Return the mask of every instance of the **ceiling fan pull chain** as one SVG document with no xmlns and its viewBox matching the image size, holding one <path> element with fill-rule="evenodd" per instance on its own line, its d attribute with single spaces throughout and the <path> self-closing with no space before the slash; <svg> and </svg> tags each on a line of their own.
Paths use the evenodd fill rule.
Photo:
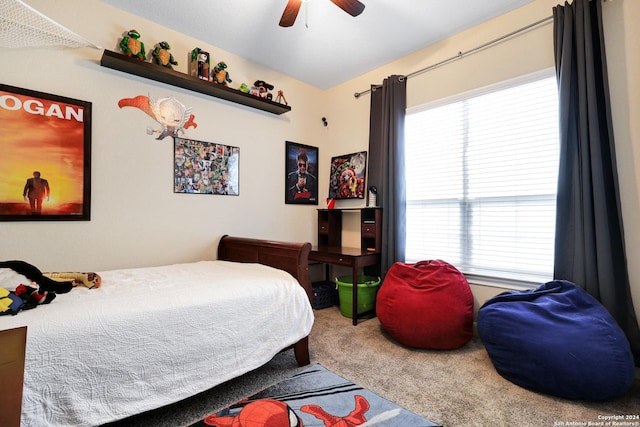
<svg viewBox="0 0 640 427">
<path fill-rule="evenodd" d="M 309 28 L 308 23 L 308 7 L 309 1 L 307 0 L 308 1 L 304 1 L 304 5 L 305 21 L 305 26 L 307 29 Z"/>
</svg>

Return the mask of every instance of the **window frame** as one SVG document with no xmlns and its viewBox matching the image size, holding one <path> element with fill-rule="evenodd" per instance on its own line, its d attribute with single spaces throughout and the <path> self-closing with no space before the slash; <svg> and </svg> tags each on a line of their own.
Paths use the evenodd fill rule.
<svg viewBox="0 0 640 427">
<path fill-rule="evenodd" d="M 501 81 L 488 85 L 421 104 L 406 109 L 406 115 L 421 113 L 423 111 L 441 107 L 476 97 L 525 84 L 549 78 L 555 78 L 556 75 L 554 67 L 549 67 L 535 72 Z M 469 272 L 463 272 L 468 281 L 473 284 L 477 285 L 519 290 L 531 289 L 537 286 L 541 283 L 526 276 L 518 277 L 515 273 L 513 277 L 506 278 L 479 273 Z"/>
</svg>

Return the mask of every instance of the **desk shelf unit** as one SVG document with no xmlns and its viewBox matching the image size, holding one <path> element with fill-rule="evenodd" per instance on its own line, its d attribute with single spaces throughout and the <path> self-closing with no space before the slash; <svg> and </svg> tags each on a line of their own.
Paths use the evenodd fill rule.
<svg viewBox="0 0 640 427">
<path fill-rule="evenodd" d="M 357 325 L 358 319 L 375 313 L 375 309 L 362 313 L 357 313 L 358 285 L 358 271 L 361 267 L 366 275 L 380 276 L 380 265 L 382 242 L 382 209 L 368 207 L 353 209 L 318 209 L 318 245 L 313 247 L 308 260 L 326 264 L 325 279 L 329 279 L 329 265 L 337 265 L 351 268 L 352 272 L 353 293 L 352 300 L 352 325 Z M 342 216 L 344 212 L 360 212 L 361 237 L 360 248 L 342 247 Z"/>
<path fill-rule="evenodd" d="M 318 209 L 318 247 L 342 247 L 342 218 L 344 212 L 360 212 L 361 237 L 360 248 L 363 252 L 374 253 L 378 253 L 381 251 L 382 231 L 382 208 L 376 207 L 368 207 L 364 208 L 344 209 Z"/>
</svg>

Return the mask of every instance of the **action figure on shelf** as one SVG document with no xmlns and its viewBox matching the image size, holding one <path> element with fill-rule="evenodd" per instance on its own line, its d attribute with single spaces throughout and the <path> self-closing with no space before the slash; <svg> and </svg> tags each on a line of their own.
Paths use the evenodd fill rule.
<svg viewBox="0 0 640 427">
<path fill-rule="evenodd" d="M 249 93 L 256 96 L 272 100 L 272 95 L 269 91 L 274 89 L 274 86 L 269 84 L 264 81 L 260 80 L 255 80 L 254 84 Z"/>
<path fill-rule="evenodd" d="M 120 47 L 123 53 L 128 56 L 137 58 L 141 60 L 145 61 L 146 59 L 145 47 L 143 42 L 139 40 L 140 34 L 134 29 L 132 29 L 124 36 L 120 43 Z"/>
<path fill-rule="evenodd" d="M 206 81 L 210 80 L 210 53 L 199 48 L 194 48 L 191 53 L 190 75 Z"/>
<path fill-rule="evenodd" d="M 286 99 L 282 90 L 278 90 L 276 99 L 275 101 L 279 103 L 285 102 L 283 103 L 286 105 L 288 105 L 288 103 Z"/>
<path fill-rule="evenodd" d="M 230 78 L 229 74 L 226 70 L 228 65 L 224 62 L 220 62 L 213 68 L 212 75 L 212 79 L 214 83 L 225 85 L 232 82 Z"/>
<path fill-rule="evenodd" d="M 172 69 L 172 65 L 178 65 L 178 62 L 174 59 L 173 55 L 169 52 L 170 46 L 165 40 L 157 44 L 152 54 L 156 64 L 168 68 Z"/>
</svg>

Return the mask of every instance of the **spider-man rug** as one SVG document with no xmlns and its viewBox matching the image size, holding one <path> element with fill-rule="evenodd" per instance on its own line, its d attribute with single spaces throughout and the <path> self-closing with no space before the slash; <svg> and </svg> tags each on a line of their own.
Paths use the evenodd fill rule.
<svg viewBox="0 0 640 427">
<path fill-rule="evenodd" d="M 194 424 L 190 427 L 203 427 L 207 426 L 224 427 L 361 427 L 371 426 L 382 427 L 420 427 L 437 425 L 331 372 L 320 365 L 314 365 L 293 377 L 266 389 Z"/>
</svg>

